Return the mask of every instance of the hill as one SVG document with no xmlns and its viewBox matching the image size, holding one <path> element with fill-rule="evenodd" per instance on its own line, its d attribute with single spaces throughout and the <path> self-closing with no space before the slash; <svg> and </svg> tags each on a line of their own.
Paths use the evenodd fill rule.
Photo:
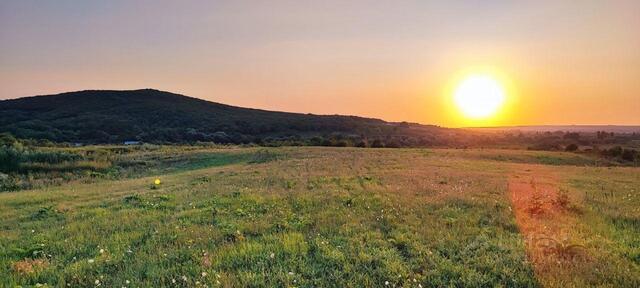
<svg viewBox="0 0 640 288">
<path fill-rule="evenodd" d="M 449 129 L 409 123 L 392 123 L 377 119 L 350 116 L 305 114 L 269 111 L 237 107 L 207 101 L 182 95 L 150 89 L 124 91 L 91 90 L 0 101 L 0 132 L 9 132 L 20 138 L 43 139 L 60 142 L 103 143 L 120 143 L 126 140 L 136 140 L 148 142 L 178 142 L 212 141 L 219 143 L 258 143 L 287 141 L 291 143 L 317 141 L 313 144 L 338 146 L 372 144 L 392 146 L 421 146 L 446 144 L 445 136 L 455 132 Z"/>
<path fill-rule="evenodd" d="M 514 126 L 492 127 L 476 127 L 466 128 L 475 131 L 496 131 L 501 132 L 505 131 L 524 132 L 554 132 L 558 131 L 569 132 L 594 133 L 601 131 L 619 133 L 640 133 L 640 126 L 626 125 L 534 125 L 530 126 Z"/>
</svg>

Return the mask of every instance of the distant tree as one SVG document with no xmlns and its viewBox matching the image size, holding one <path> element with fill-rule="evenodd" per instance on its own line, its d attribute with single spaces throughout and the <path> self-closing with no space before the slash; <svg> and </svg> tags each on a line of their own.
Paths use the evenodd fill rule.
<svg viewBox="0 0 640 288">
<path fill-rule="evenodd" d="M 332 141 L 330 139 L 326 138 L 324 138 L 321 143 L 321 146 L 330 146 L 332 145 Z"/>
<path fill-rule="evenodd" d="M 382 148 L 384 147 L 384 143 L 379 139 L 375 139 L 371 144 L 371 147 L 374 148 Z"/>
<path fill-rule="evenodd" d="M 566 139 L 578 140 L 580 138 L 580 134 L 576 132 L 571 132 L 564 134 L 563 138 Z"/>
<path fill-rule="evenodd" d="M 597 139 L 601 140 L 607 137 L 608 136 L 606 132 L 604 131 L 597 131 L 596 134 L 597 135 Z"/>
<path fill-rule="evenodd" d="M 385 147 L 392 148 L 397 148 L 401 147 L 401 143 L 397 140 L 393 139 L 391 139 L 387 141 Z"/>
<path fill-rule="evenodd" d="M 626 161 L 634 161 L 637 156 L 638 152 L 636 150 L 632 149 L 624 149 L 622 153 L 621 154 L 621 158 Z"/>
<path fill-rule="evenodd" d="M 332 143 L 334 144 L 331 146 L 340 147 L 347 147 L 349 146 L 347 141 L 345 140 L 336 140 L 336 141 Z"/>
<path fill-rule="evenodd" d="M 602 150 L 602 154 L 605 156 L 612 157 L 618 157 L 622 155 L 623 150 L 621 146 L 615 146 L 615 147 L 608 149 L 606 149 Z"/>
<path fill-rule="evenodd" d="M 355 144 L 355 148 L 356 147 L 364 148 L 368 146 L 367 145 L 366 139 L 363 139 L 359 141 Z"/>
<path fill-rule="evenodd" d="M 318 136 L 314 136 L 307 141 L 309 146 L 323 146 L 323 138 Z"/>
<path fill-rule="evenodd" d="M 578 150 L 578 146 L 577 145 L 572 143 L 573 144 L 570 144 L 565 147 L 565 151 L 572 152 L 576 151 Z"/>
</svg>

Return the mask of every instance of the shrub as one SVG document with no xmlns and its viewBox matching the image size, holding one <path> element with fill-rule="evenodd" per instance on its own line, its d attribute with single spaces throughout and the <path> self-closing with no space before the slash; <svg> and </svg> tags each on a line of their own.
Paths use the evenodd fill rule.
<svg viewBox="0 0 640 288">
<path fill-rule="evenodd" d="M 21 143 L 12 135 L 8 133 L 0 133 L 0 146 L 13 147 L 20 147 L 21 145 Z"/>
<path fill-rule="evenodd" d="M 0 172 L 9 173 L 18 171 L 21 158 L 21 154 L 19 150 L 13 147 L 6 146 L 2 146 L 0 149 Z"/>
<path fill-rule="evenodd" d="M 377 139 L 376 139 L 372 142 L 371 147 L 374 148 L 383 148 L 384 146 L 383 142 L 381 140 Z"/>
<path fill-rule="evenodd" d="M 578 146 L 577 145 L 572 143 L 573 144 L 570 144 L 565 147 L 565 151 L 572 152 L 576 151 L 578 150 Z"/>
<path fill-rule="evenodd" d="M 638 154 L 636 150 L 632 149 L 624 149 L 622 153 L 621 154 L 621 158 L 626 161 L 634 161 L 637 155 Z"/>
</svg>

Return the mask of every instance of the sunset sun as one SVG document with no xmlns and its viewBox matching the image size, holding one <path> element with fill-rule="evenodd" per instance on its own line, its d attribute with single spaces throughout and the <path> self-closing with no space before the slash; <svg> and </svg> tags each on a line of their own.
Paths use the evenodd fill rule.
<svg viewBox="0 0 640 288">
<path fill-rule="evenodd" d="M 454 92 L 454 100 L 457 107 L 465 117 L 476 119 L 484 119 L 493 116 L 501 107 L 505 99 L 505 93 L 501 83 L 489 75 L 480 74 L 478 75 L 470 75 L 463 79 L 457 86 Z"/>
</svg>

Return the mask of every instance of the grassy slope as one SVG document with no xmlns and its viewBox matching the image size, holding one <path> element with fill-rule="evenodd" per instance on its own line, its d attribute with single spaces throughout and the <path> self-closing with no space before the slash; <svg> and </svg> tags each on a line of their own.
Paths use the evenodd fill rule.
<svg viewBox="0 0 640 288">
<path fill-rule="evenodd" d="M 160 177 L 163 182 L 158 189 L 150 189 L 154 177 L 74 184 L 37 190 L 0 194 L 0 264 L 0 286 L 42 283 L 79 286 L 189 286 L 198 284 L 236 286 L 354 286 L 443 286 L 538 286 L 511 211 L 506 191 L 506 179 L 511 167 L 499 151 L 297 148 L 278 148 L 269 150 L 282 157 L 249 157 L 237 162 L 233 155 L 211 157 L 213 162 L 196 162 L 192 168 L 182 163 Z M 577 191 L 586 191 L 593 196 L 583 198 L 589 209 L 601 209 L 616 220 L 601 220 L 596 213 L 588 213 L 580 220 L 601 223 L 594 227 L 601 238 L 602 259 L 623 262 L 629 271 L 609 271 L 604 279 L 638 279 L 638 198 L 633 198 L 623 205 L 608 197 L 602 198 L 590 181 L 590 173 L 607 172 L 597 179 L 619 194 L 637 193 L 640 186 L 637 169 L 619 168 L 570 168 L 554 166 Z M 543 162 L 550 157 L 556 161 L 578 161 L 563 154 L 533 155 L 518 153 L 516 162 Z M 35 273 L 17 273 L 15 263 L 27 258 L 48 259 Z"/>
</svg>

